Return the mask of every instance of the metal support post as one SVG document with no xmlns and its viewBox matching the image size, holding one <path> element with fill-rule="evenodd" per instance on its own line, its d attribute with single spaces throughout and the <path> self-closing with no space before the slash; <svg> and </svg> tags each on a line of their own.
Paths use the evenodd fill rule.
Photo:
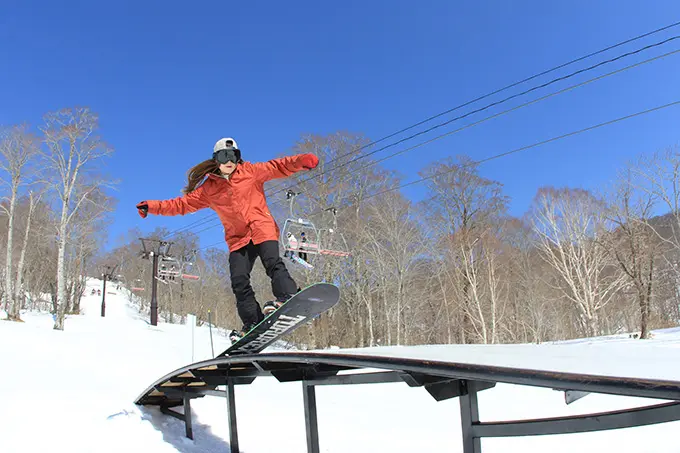
<svg viewBox="0 0 680 453">
<path fill-rule="evenodd" d="M 158 257 L 158 253 L 151 252 L 152 256 L 152 289 L 150 307 L 150 321 L 151 325 L 156 326 L 157 324 L 157 312 L 158 308 L 157 299 L 157 275 Z"/>
<path fill-rule="evenodd" d="M 184 406 L 185 429 L 186 433 L 186 437 L 193 440 L 192 419 L 191 415 L 190 396 L 185 393 L 183 398 Z"/>
<path fill-rule="evenodd" d="M 160 407 L 161 412 L 167 415 L 169 415 L 177 419 L 184 421 L 185 425 L 185 431 L 186 437 L 193 440 L 192 420 L 191 416 L 190 395 L 187 393 L 183 393 L 183 405 L 184 413 L 180 413 L 166 406 L 162 405 Z"/>
<path fill-rule="evenodd" d="M 461 417 L 463 448 L 463 453 L 481 453 L 481 442 L 480 438 L 475 436 L 474 426 L 479 423 L 479 415 L 477 395 L 477 391 L 472 382 L 463 379 L 460 386 L 464 393 L 459 397 Z"/>
<path fill-rule="evenodd" d="M 108 274 L 104 272 L 103 277 L 103 288 L 102 292 L 101 313 L 101 317 L 105 317 L 105 312 L 106 304 L 105 306 L 106 289 L 106 285 Z"/>
<path fill-rule="evenodd" d="M 307 449 L 308 453 L 319 453 L 320 449 L 319 448 L 318 425 L 317 414 L 315 390 L 315 386 L 309 384 L 304 380 L 302 381 L 303 389 L 303 393 L 305 416 L 306 435 L 307 443 Z"/>
<path fill-rule="evenodd" d="M 230 445 L 231 453 L 239 453 L 238 435 L 236 413 L 235 401 L 234 382 L 232 378 L 227 377 L 227 388 L 226 392 L 228 409 L 228 416 L 230 436 Z"/>
<path fill-rule="evenodd" d="M 213 342 L 212 329 L 211 310 L 208 310 L 208 322 L 210 335 L 211 351 L 211 357 L 215 357 Z"/>
<path fill-rule="evenodd" d="M 141 256 L 146 259 L 152 256 L 152 289 L 150 305 L 150 324 L 156 327 L 158 320 L 157 286 L 159 257 L 163 256 L 168 251 L 171 244 L 167 242 L 156 239 L 144 238 L 139 238 L 142 243 L 142 249 Z M 152 250 L 148 250 L 145 242 L 156 243 Z M 165 252 L 162 251 L 164 248 Z"/>
<path fill-rule="evenodd" d="M 101 309 L 101 317 L 105 317 L 105 313 L 106 305 L 105 301 L 106 295 L 106 286 L 107 280 L 115 280 L 115 272 L 118 266 L 116 265 L 106 265 L 102 274 L 103 280 L 102 296 Z"/>
</svg>

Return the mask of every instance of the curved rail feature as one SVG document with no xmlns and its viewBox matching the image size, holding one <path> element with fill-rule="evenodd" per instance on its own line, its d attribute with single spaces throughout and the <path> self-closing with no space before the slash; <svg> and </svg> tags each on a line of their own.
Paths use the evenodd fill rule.
<svg viewBox="0 0 680 453">
<path fill-rule="evenodd" d="M 461 351 L 454 346 L 434 347 L 368 348 L 349 350 L 262 353 L 210 359 L 183 367 L 157 380 L 136 399 L 136 404 L 159 406 L 162 412 L 185 421 L 187 437 L 192 438 L 190 400 L 208 395 L 223 397 L 227 399 L 231 452 L 239 452 L 234 386 L 250 384 L 258 377 L 274 377 L 280 382 L 300 381 L 302 385 L 308 452 L 319 453 L 319 442 L 315 387 L 321 385 L 342 385 L 402 382 L 411 387 L 422 387 L 437 401 L 460 397 L 463 453 L 481 453 L 481 439 L 485 437 L 504 437 L 576 433 L 633 427 L 680 420 L 680 376 L 676 378 L 669 365 L 667 374 L 657 368 L 655 380 L 629 373 L 607 374 L 607 369 L 594 373 L 558 371 L 559 362 L 534 359 L 534 365 L 518 360 L 522 367 L 502 366 L 485 363 L 473 363 L 469 358 L 458 361 L 451 360 L 455 355 L 445 351 Z M 590 393 L 598 393 L 669 400 L 643 407 L 584 415 L 525 420 L 480 422 L 477 393 L 493 387 L 498 383 L 550 388 L 565 392 L 565 403 L 570 403 Z M 586 355 L 583 361 L 585 371 L 589 362 Z M 183 412 L 172 410 L 183 405 Z M 548 347 L 546 357 L 553 353 Z"/>
</svg>

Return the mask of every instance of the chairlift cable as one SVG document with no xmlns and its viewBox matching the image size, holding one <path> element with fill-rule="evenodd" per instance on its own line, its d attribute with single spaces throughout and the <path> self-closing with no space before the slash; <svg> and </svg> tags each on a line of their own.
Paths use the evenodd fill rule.
<svg viewBox="0 0 680 453">
<path fill-rule="evenodd" d="M 387 189 L 357 199 L 341 208 L 346 208 L 360 202 L 397 190 L 445 175 L 462 168 L 470 167 L 474 166 L 514 154 L 543 145 L 590 131 L 626 120 L 654 112 L 680 104 L 680 100 L 662 105 L 604 122 L 575 131 L 564 134 L 508 151 L 501 153 L 463 165 L 456 166 L 452 169 L 444 171 Z"/>
<path fill-rule="evenodd" d="M 329 169 L 315 174 L 307 178 L 297 182 L 289 187 L 293 187 L 318 178 L 325 174 L 352 163 L 366 158 L 379 152 L 404 142 L 425 134 L 454 122 L 496 106 L 507 102 L 513 99 L 543 88 L 558 82 L 566 80 L 580 74 L 596 69 L 601 66 L 615 62 L 619 60 L 659 46 L 663 45 L 680 38 L 680 35 L 676 35 L 659 42 L 651 44 L 635 50 L 627 52 L 610 59 L 599 62 L 586 68 L 582 68 L 567 75 L 558 77 L 547 82 L 533 87 L 519 93 L 516 93 L 501 100 L 490 103 L 484 106 L 435 125 L 372 151 L 361 155 L 344 163 L 336 165 Z M 287 189 L 283 188 L 270 193 L 269 196 L 275 195 Z M 336 161 L 340 158 L 335 158 L 328 163 Z M 345 157 L 349 154 L 347 154 L 340 157 Z"/>
<path fill-rule="evenodd" d="M 474 122 L 419 143 L 393 153 L 380 159 L 368 163 L 361 168 L 364 169 L 408 152 L 446 137 L 476 126 L 489 120 L 494 119 L 522 108 L 586 85 L 613 75 L 621 73 L 634 68 L 675 54 L 680 53 L 680 48 L 666 53 L 610 72 L 548 94 L 536 99 L 531 100 L 519 105 L 486 117 Z M 337 182 L 336 186 L 346 179 L 346 177 Z"/>
</svg>

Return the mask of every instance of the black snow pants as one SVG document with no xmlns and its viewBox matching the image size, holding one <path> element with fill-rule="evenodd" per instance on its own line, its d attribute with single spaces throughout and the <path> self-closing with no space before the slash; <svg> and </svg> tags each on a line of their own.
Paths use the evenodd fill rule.
<svg viewBox="0 0 680 453">
<path fill-rule="evenodd" d="M 289 274 L 285 264 L 279 254 L 279 248 L 278 241 L 272 240 L 257 244 L 251 242 L 242 248 L 230 252 L 229 259 L 232 289 L 236 298 L 237 310 L 244 326 L 260 322 L 264 317 L 260 306 L 256 299 L 254 291 L 250 283 L 250 274 L 258 255 L 271 281 L 272 292 L 278 301 L 285 301 L 299 290 L 298 286 Z"/>
</svg>

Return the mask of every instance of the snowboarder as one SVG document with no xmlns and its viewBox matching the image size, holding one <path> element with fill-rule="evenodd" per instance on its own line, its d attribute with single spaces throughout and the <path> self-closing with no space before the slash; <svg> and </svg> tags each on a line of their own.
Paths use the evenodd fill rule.
<svg viewBox="0 0 680 453">
<path fill-rule="evenodd" d="M 318 166 L 318 156 L 309 153 L 275 159 L 266 162 L 250 163 L 241 159 L 241 152 L 233 138 L 221 138 L 214 146 L 212 158 L 195 165 L 188 171 L 188 184 L 182 191 L 182 196 L 166 200 L 145 200 L 136 205 L 139 215 L 144 219 L 149 214 L 171 216 L 192 213 L 204 208 L 211 208 L 216 212 L 224 228 L 226 241 L 230 251 L 229 260 L 232 290 L 236 298 L 237 311 L 243 324 L 241 331 L 232 331 L 230 338 L 236 341 L 263 319 L 279 307 L 300 289 L 292 278 L 279 254 L 279 228 L 268 208 L 264 190 L 264 183 L 269 180 L 286 177 L 303 170 L 310 170 Z M 272 291 L 277 300 L 267 302 L 260 308 L 250 283 L 250 273 L 258 255 L 271 281 Z"/>
</svg>

